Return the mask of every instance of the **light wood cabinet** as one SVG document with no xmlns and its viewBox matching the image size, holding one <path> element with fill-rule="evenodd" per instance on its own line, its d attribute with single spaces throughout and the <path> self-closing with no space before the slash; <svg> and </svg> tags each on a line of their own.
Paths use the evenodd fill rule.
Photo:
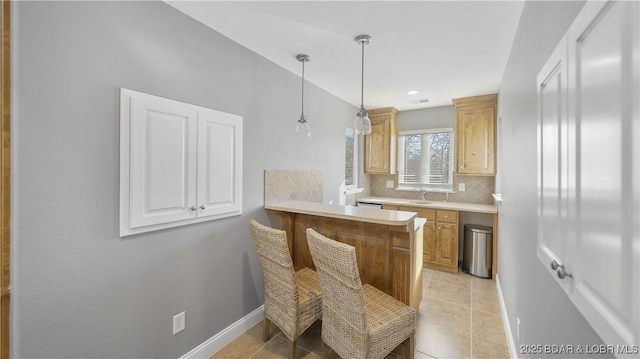
<svg viewBox="0 0 640 359">
<path fill-rule="evenodd" d="M 403 206 L 398 206 L 398 210 L 417 212 L 417 217 L 426 218 L 427 222 L 423 230 L 423 260 L 424 266 L 451 272 L 458 272 L 458 266 L 459 235 L 458 220 L 458 211 L 433 209 L 417 207 Z"/>
<path fill-rule="evenodd" d="M 397 111 L 394 107 L 371 110 L 368 111 L 372 129 L 370 134 L 365 136 L 365 141 L 364 148 L 365 152 L 364 159 L 365 159 L 364 172 L 374 174 L 395 174 L 397 169 L 396 161 L 397 155 Z"/>
<path fill-rule="evenodd" d="M 497 94 L 462 98 L 452 100 L 456 110 L 456 154 L 457 159 L 456 172 L 460 175 L 495 175 L 496 171 L 496 118 Z"/>
</svg>

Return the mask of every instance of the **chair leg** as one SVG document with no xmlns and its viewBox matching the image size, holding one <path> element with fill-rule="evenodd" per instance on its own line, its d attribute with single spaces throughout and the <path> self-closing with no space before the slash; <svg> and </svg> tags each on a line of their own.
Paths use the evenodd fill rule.
<svg viewBox="0 0 640 359">
<path fill-rule="evenodd" d="M 414 359 L 415 345 L 416 344 L 415 339 L 415 334 L 412 334 L 410 337 L 405 340 L 405 347 L 406 349 L 405 354 L 406 359 Z"/>
<path fill-rule="evenodd" d="M 289 342 L 289 347 L 290 359 L 295 359 L 297 354 L 297 340 L 294 340 Z"/>
<path fill-rule="evenodd" d="M 265 317 L 263 323 L 263 338 L 262 338 L 265 342 L 269 340 L 270 324 L 270 320 Z"/>
<path fill-rule="evenodd" d="M 327 359 L 329 356 L 329 349 L 328 344 L 327 346 L 323 340 L 322 342 L 322 349 L 321 358 L 323 359 Z"/>
</svg>

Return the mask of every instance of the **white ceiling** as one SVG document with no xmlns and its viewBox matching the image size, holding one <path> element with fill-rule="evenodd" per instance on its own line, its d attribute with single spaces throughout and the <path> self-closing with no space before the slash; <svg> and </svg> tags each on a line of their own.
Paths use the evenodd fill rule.
<svg viewBox="0 0 640 359">
<path fill-rule="evenodd" d="M 371 44 L 365 46 L 365 73 L 364 104 L 367 109 L 393 106 L 400 110 L 405 110 L 450 105 L 453 98 L 496 93 L 505 68 L 524 2 L 518 1 L 280 1 L 167 1 L 170 5 L 293 73 L 300 75 L 302 65 L 294 58 L 301 53 L 308 54 L 312 60 L 305 65 L 305 79 L 359 108 L 360 100 L 361 47 L 353 41 L 356 35 L 365 34 L 372 36 Z M 429 99 L 428 103 L 410 104 L 420 99 Z M 418 95 L 408 96 L 409 89 L 419 91 Z"/>
</svg>

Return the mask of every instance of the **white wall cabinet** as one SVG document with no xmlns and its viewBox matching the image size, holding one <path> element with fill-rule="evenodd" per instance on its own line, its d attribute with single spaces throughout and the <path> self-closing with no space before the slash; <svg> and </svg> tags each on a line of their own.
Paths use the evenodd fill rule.
<svg viewBox="0 0 640 359">
<path fill-rule="evenodd" d="M 242 214 L 242 117 L 121 88 L 120 218 L 120 236 L 124 236 Z"/>
<path fill-rule="evenodd" d="M 588 2 L 539 74 L 538 83 L 539 115 L 538 136 L 538 257 L 606 344 L 613 346 L 612 354 L 622 357 L 626 354 L 638 354 L 637 347 L 640 343 L 640 83 L 640 2 Z"/>
</svg>

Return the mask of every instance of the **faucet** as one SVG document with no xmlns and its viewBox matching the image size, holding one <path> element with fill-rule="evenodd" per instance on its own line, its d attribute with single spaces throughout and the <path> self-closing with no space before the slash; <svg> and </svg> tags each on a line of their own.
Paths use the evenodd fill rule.
<svg viewBox="0 0 640 359">
<path fill-rule="evenodd" d="M 422 200 L 426 200 L 427 192 L 427 190 L 423 188 L 421 188 Z"/>
</svg>

